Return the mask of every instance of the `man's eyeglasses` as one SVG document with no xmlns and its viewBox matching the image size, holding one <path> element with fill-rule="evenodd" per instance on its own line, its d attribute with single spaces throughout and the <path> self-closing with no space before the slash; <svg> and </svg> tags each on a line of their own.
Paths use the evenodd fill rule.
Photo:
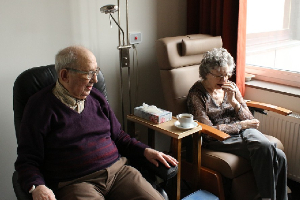
<svg viewBox="0 0 300 200">
<path fill-rule="evenodd" d="M 232 76 L 228 74 L 224 75 L 226 76 L 220 75 L 216 75 L 210 72 L 207 72 L 216 78 L 222 80 L 220 79 L 224 79 L 222 78 L 226 79 L 230 77 Z"/>
<path fill-rule="evenodd" d="M 95 74 L 97 76 L 99 74 L 100 68 L 98 67 L 97 66 L 96 71 L 83 71 L 72 68 L 65 68 L 65 69 L 76 72 L 82 74 L 84 74 L 87 79 L 89 80 L 93 78 Z"/>
</svg>

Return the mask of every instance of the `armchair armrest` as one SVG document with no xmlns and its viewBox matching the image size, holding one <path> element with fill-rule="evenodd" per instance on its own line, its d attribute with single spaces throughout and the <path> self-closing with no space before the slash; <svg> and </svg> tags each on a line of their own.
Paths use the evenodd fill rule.
<svg viewBox="0 0 300 200">
<path fill-rule="evenodd" d="M 19 200 L 32 200 L 32 195 L 27 192 L 26 194 L 26 192 L 22 190 L 20 183 L 18 181 L 18 172 L 16 171 L 14 171 L 12 178 L 13 187 L 17 198 Z"/>
<path fill-rule="evenodd" d="M 279 114 L 285 115 L 286 116 L 292 114 L 292 111 L 284 108 L 280 107 L 270 104 L 258 102 L 253 101 L 250 101 L 246 102 L 248 107 L 252 107 L 266 110 L 278 113 Z"/>
<path fill-rule="evenodd" d="M 230 137 L 231 136 L 223 132 L 208 125 L 198 122 L 198 124 L 202 126 L 202 128 L 201 132 L 206 134 L 218 140 L 221 140 L 222 141 Z"/>
<path fill-rule="evenodd" d="M 248 101 L 246 102 L 248 107 L 252 107 L 264 110 L 272 111 L 286 116 L 292 114 L 292 111 L 287 109 L 270 104 L 263 103 L 252 101 Z M 202 130 L 201 132 L 206 134 L 218 140 L 220 140 L 222 141 L 230 137 L 231 136 L 219 130 L 205 124 L 198 122 L 198 124 L 202 126 Z"/>
<path fill-rule="evenodd" d="M 159 161 L 159 166 L 157 167 L 145 158 L 144 157 L 137 160 L 135 160 L 133 166 L 141 167 L 146 170 L 147 170 L 151 173 L 161 178 L 165 182 L 172 178 L 177 174 L 178 170 L 178 166 L 174 166 L 170 165 L 172 167 L 168 168 L 161 163 Z"/>
</svg>

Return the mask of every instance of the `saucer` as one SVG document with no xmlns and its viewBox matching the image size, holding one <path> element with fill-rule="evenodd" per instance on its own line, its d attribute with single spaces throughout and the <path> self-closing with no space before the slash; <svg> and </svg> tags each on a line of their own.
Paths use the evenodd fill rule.
<svg viewBox="0 0 300 200">
<path fill-rule="evenodd" d="M 178 120 L 173 124 L 178 128 L 183 130 L 187 130 L 195 128 L 198 124 L 198 123 L 194 121 L 191 125 L 190 127 L 183 127 L 181 126 L 179 121 Z"/>
</svg>

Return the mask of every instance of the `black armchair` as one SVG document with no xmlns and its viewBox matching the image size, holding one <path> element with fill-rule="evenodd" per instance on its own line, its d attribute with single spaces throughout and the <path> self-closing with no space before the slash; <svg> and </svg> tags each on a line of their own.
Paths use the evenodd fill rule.
<svg viewBox="0 0 300 200">
<path fill-rule="evenodd" d="M 14 84 L 13 91 L 13 100 L 14 120 L 17 143 L 19 136 L 20 132 L 19 128 L 25 106 L 30 96 L 47 86 L 54 83 L 57 79 L 57 74 L 54 65 L 49 65 L 47 66 L 35 67 L 27 70 L 20 74 L 17 78 Z M 166 193 L 162 188 L 163 184 L 177 174 L 177 166 L 169 169 L 162 165 L 161 163 L 159 167 L 152 167 L 155 166 L 146 159 L 139 159 L 134 161 L 129 161 L 136 167 L 143 172 L 142 173 L 155 189 L 159 191 L 166 200 L 169 198 Z M 18 200 L 32 200 L 31 195 L 27 192 L 23 191 L 18 181 L 18 173 L 15 171 L 13 174 L 12 181 L 15 193 Z M 100 72 L 98 76 L 98 82 L 93 86 L 96 88 L 107 98 L 106 86 L 103 74 Z M 158 176 L 165 182 L 158 184 L 156 180 L 156 176 Z"/>
</svg>

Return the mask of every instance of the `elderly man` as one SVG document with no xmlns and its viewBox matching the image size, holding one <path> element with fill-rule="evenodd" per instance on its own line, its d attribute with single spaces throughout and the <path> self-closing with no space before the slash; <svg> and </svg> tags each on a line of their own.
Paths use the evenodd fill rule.
<svg viewBox="0 0 300 200">
<path fill-rule="evenodd" d="M 120 155 L 135 157 L 144 156 L 156 166 L 160 162 L 169 167 L 169 163 L 175 166 L 178 162 L 173 157 L 157 151 L 132 138 L 122 130 L 121 126 L 103 95 L 98 90 L 93 88 L 93 84 L 97 82 L 97 75 L 100 69 L 97 65 L 95 56 L 86 48 L 78 46 L 71 46 L 60 51 L 56 56 L 55 66 L 58 76 L 56 84 L 50 86 L 33 95 L 29 100 L 24 111 L 21 127 L 20 141 L 18 147 L 18 156 L 15 165 L 22 188 L 32 194 L 33 200 L 44 199 L 50 200 L 97 199 L 156 199 L 164 199 L 142 176 L 136 169 L 126 165 L 126 158 Z"/>
</svg>

